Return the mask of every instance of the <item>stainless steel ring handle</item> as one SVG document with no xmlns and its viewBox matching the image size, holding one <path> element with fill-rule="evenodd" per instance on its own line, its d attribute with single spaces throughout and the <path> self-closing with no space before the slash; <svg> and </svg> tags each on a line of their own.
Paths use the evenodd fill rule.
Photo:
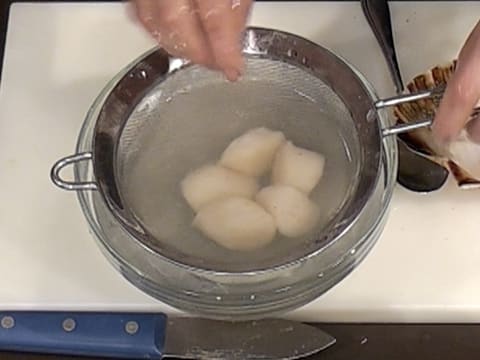
<svg viewBox="0 0 480 360">
<path fill-rule="evenodd" d="M 438 89 L 432 89 L 414 93 L 406 94 L 399 95 L 384 99 L 379 100 L 375 103 L 375 107 L 378 109 L 389 107 L 408 102 L 415 101 L 431 97 L 437 95 L 441 94 L 442 90 Z"/>
<path fill-rule="evenodd" d="M 379 110 L 385 108 L 412 101 L 415 101 L 432 97 L 433 96 L 441 94 L 444 88 L 439 88 L 410 94 L 406 94 L 400 95 L 385 99 L 379 100 L 375 103 L 376 110 Z M 418 121 L 405 124 L 400 124 L 389 127 L 382 130 L 382 134 L 384 137 L 388 136 L 395 135 L 430 126 L 432 125 L 433 119 L 422 119 Z"/>
<path fill-rule="evenodd" d="M 87 161 L 92 160 L 93 156 L 92 152 L 83 152 L 85 153 L 80 153 L 63 158 L 57 161 L 52 168 L 50 176 L 54 184 L 60 188 L 65 190 L 72 191 L 98 190 L 98 185 L 94 182 L 80 182 L 68 181 L 61 179 L 60 172 L 67 166 L 77 163 L 81 161 Z"/>
<path fill-rule="evenodd" d="M 382 136 L 385 137 L 404 133 L 419 129 L 431 126 L 433 122 L 433 119 L 424 119 L 426 120 L 421 120 L 409 123 L 405 123 L 396 125 L 382 129 Z"/>
<path fill-rule="evenodd" d="M 404 103 L 429 98 L 442 96 L 445 89 L 444 85 L 436 88 L 415 93 L 400 95 L 380 100 L 375 103 L 376 110 L 378 110 Z M 389 127 L 382 130 L 382 136 L 388 136 L 395 135 L 426 127 L 432 126 L 433 118 L 427 118 L 406 124 L 400 124 Z M 470 114 L 471 118 L 477 117 L 480 113 L 480 107 L 475 107 Z"/>
</svg>

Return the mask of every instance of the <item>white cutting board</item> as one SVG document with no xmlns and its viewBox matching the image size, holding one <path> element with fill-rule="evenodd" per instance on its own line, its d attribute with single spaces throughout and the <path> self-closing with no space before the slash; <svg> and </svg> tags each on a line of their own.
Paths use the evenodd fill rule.
<svg viewBox="0 0 480 360">
<path fill-rule="evenodd" d="M 55 160 L 74 151 L 74 145 L 86 111 L 106 81 L 131 60 L 153 45 L 150 39 L 128 19 L 123 4 L 20 4 L 12 7 L 8 32 L 0 99 L 0 308 L 19 309 L 155 310 L 172 312 L 171 308 L 150 298 L 129 284 L 115 271 L 101 254 L 89 233 L 75 195 L 55 188 L 49 180 L 50 167 Z M 381 239 L 367 258 L 349 277 L 321 298 L 288 315 L 293 318 L 314 321 L 480 321 L 480 191 L 459 191 L 451 183 L 439 192 L 425 196 L 408 192 L 401 188 L 396 189 L 389 221 Z M 356 66 L 370 79 L 381 95 L 393 95 L 393 90 L 379 49 L 357 2 L 256 3 L 251 24 L 278 28 L 302 35 L 334 50 Z M 430 66 L 453 58 L 470 30 L 480 16 L 480 2 L 392 2 L 392 13 L 402 71 L 406 79 Z"/>
</svg>

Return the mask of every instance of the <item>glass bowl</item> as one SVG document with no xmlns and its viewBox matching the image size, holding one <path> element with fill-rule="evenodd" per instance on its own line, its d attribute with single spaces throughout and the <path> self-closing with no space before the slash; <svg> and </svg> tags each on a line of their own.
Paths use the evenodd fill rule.
<svg viewBox="0 0 480 360">
<path fill-rule="evenodd" d="M 372 195 L 356 220 L 347 229 L 339 239 L 318 251 L 286 265 L 260 271 L 235 273 L 208 271 L 199 268 L 184 266 L 156 253 L 131 236 L 122 228 L 96 191 L 77 191 L 81 208 L 97 244 L 111 264 L 133 285 L 154 298 L 182 311 L 209 318 L 236 320 L 256 319 L 274 316 L 303 306 L 328 291 L 358 266 L 374 245 L 381 234 L 386 220 L 397 173 L 397 145 L 395 136 L 382 139 L 382 166 Z M 92 151 L 92 142 L 95 123 L 99 112 L 106 97 L 115 84 L 128 70 L 129 66 L 111 80 L 99 95 L 88 112 L 78 138 L 76 150 L 78 154 Z M 91 162 L 79 162 L 74 165 L 75 182 L 93 181 L 93 171 Z M 377 98 L 372 88 L 361 74 L 354 70 L 364 83 L 373 98 Z M 388 125 L 388 117 L 379 112 L 378 117 L 382 128 Z"/>
</svg>

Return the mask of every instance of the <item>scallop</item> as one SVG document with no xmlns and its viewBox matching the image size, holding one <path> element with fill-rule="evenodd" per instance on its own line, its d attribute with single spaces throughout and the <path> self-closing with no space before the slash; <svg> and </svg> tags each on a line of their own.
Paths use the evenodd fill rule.
<svg viewBox="0 0 480 360">
<path fill-rule="evenodd" d="M 278 150 L 274 160 L 272 171 L 272 184 L 289 185 L 296 188 L 304 193 L 309 194 L 316 186 L 322 177 L 325 163 L 325 159 L 323 155 L 312 151 L 295 146 L 291 141 L 287 141 Z"/>
<path fill-rule="evenodd" d="M 227 249 L 241 251 L 252 251 L 264 247 L 274 240 L 276 233 L 276 226 L 273 217 L 258 204 L 252 200 L 240 197 L 228 197 L 212 202 L 201 209 L 193 221 L 193 226 L 198 229 L 208 238 Z"/>
<path fill-rule="evenodd" d="M 267 210 L 272 215 L 275 220 L 278 231 L 283 235 L 290 238 L 294 238 L 302 236 L 311 231 L 315 226 L 319 217 L 319 208 L 309 197 L 299 190 L 293 187 L 285 185 L 274 185 L 263 188 L 256 196 L 255 200 Z"/>
<path fill-rule="evenodd" d="M 226 167 L 243 173 L 247 175 L 257 177 L 263 175 L 271 169 L 272 163 L 277 150 L 281 146 L 285 140 L 285 136 L 282 132 L 273 130 L 263 127 L 258 127 L 248 131 L 232 141 L 224 151 L 220 159 L 219 164 Z"/>
<path fill-rule="evenodd" d="M 253 198 L 255 194 L 259 189 L 256 179 L 230 169 L 221 166 L 209 164 L 201 167 L 191 172 L 182 180 L 181 185 L 182 193 L 187 202 L 194 211 L 198 212 L 202 207 L 211 202 L 218 199 L 229 196 L 238 196 L 248 198 Z"/>
<path fill-rule="evenodd" d="M 478 121 L 478 117 L 472 116 L 466 127 L 457 139 L 447 146 L 442 146 L 437 143 L 430 128 L 423 128 L 399 135 L 406 144 L 423 154 L 427 158 L 439 164 L 448 170 L 453 176 L 458 186 L 463 189 L 480 188 L 480 145 L 470 139 L 467 133 L 468 127 Z M 397 123 L 407 123 L 434 117 L 440 101 L 440 98 L 430 98 L 407 103 L 400 104 L 394 107 L 393 112 Z M 456 60 L 442 66 L 438 65 L 424 73 L 417 76 L 407 84 L 408 92 L 416 92 L 429 89 L 445 87 L 456 68 Z"/>
</svg>

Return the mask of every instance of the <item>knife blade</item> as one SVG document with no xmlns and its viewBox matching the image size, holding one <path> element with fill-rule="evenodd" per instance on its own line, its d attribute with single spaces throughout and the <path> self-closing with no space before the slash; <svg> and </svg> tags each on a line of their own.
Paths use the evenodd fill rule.
<svg viewBox="0 0 480 360">
<path fill-rule="evenodd" d="M 233 322 L 190 317 L 169 317 L 163 313 L 61 312 L 48 311 L 16 311 L 12 312 L 0 312 L 0 350 L 79 356 L 88 356 L 123 359 L 161 359 L 171 357 L 183 359 L 227 359 L 231 360 L 248 359 L 296 359 L 314 354 L 334 344 L 335 340 L 332 336 L 313 326 L 289 320 L 277 319 L 267 319 L 255 321 Z"/>
</svg>

